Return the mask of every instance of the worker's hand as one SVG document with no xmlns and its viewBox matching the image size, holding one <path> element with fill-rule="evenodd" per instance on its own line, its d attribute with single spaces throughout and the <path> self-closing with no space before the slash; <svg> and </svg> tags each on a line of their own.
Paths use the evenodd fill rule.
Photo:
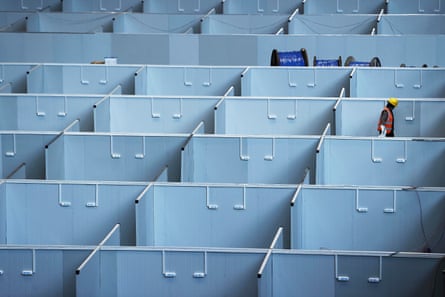
<svg viewBox="0 0 445 297">
<path fill-rule="evenodd" d="M 383 125 L 381 125 L 380 128 L 380 132 L 379 137 L 385 137 L 386 135 L 386 127 Z"/>
</svg>

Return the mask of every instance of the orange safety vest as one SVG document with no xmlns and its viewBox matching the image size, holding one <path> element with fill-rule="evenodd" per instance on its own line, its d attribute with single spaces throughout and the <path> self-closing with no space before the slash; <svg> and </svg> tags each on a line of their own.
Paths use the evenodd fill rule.
<svg viewBox="0 0 445 297">
<path fill-rule="evenodd" d="M 384 122 L 382 122 L 381 116 L 378 123 L 377 131 L 381 132 L 381 130 L 380 126 L 383 125 L 385 126 L 386 130 L 386 134 L 390 134 L 392 132 L 393 128 L 393 124 L 394 120 L 392 111 L 387 107 L 384 107 L 384 110 L 386 110 L 388 114 L 387 120 Z"/>
</svg>

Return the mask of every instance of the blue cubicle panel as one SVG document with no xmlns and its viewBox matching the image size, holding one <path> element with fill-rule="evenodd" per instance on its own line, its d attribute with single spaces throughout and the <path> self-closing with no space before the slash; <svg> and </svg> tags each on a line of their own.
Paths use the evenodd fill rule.
<svg viewBox="0 0 445 297">
<path fill-rule="evenodd" d="M 442 259 L 444 254 L 428 255 L 392 252 L 380 253 L 340 253 L 333 251 L 314 253 L 292 251 L 288 253 L 274 251 L 267 260 L 264 271 L 258 279 L 258 297 L 287 296 L 298 296 L 303 292 L 303 296 L 372 296 L 376 295 L 384 297 L 399 296 L 430 296 L 439 297 L 445 291 L 440 272 L 444 267 Z"/>
<path fill-rule="evenodd" d="M 358 15 L 352 14 L 332 14 L 326 15 L 322 14 L 320 15 L 297 15 L 292 18 L 288 25 L 289 30 L 288 34 L 370 34 L 377 23 L 377 15 L 362 14 Z"/>
<path fill-rule="evenodd" d="M 303 137 L 249 136 L 214 136 L 194 135 L 182 150 L 181 181 L 186 182 L 208 182 L 259 183 L 294 184 L 300 182 L 304 175 L 306 168 L 314 169 L 316 147 L 320 137 L 313 137 L 309 136 Z"/>
<path fill-rule="evenodd" d="M 343 14 L 378 14 L 381 10 L 385 8 L 386 0 L 375 0 L 371 1 L 367 0 L 338 0 L 334 1 L 330 0 L 305 0 L 304 3 L 304 15 L 330 14 L 334 14 L 338 13 Z"/>
<path fill-rule="evenodd" d="M 116 223 L 120 223 L 120 245 L 136 245 L 134 203 L 134 199 L 144 187 L 144 185 L 116 183 L 112 184 L 98 183 L 69 183 L 18 181 L 4 184 L 4 190 L 0 192 L 0 196 L 5 208 L 1 219 L 4 226 L 0 230 L 0 244 L 15 245 L 29 244 L 38 245 L 96 245 L 103 237 Z"/>
<path fill-rule="evenodd" d="M 383 68 L 379 69 L 378 68 L 357 68 L 355 74 L 351 75 L 351 97 L 360 97 L 387 98 L 391 97 L 422 98 L 441 98 L 445 97 L 445 91 L 444 87 L 445 79 L 445 69 L 423 68 L 408 68 L 404 67 L 396 68 Z"/>
<path fill-rule="evenodd" d="M 444 12 L 445 4 L 445 0 L 392 0 L 388 2 L 387 11 L 388 14 L 443 14 Z"/>
<path fill-rule="evenodd" d="M 0 130 L 22 130 L 45 131 L 61 131 L 67 126 L 75 120 L 79 118 L 81 131 L 93 131 L 93 105 L 103 97 L 99 96 L 83 96 L 40 94 L 33 95 L 29 94 L 16 95 L 7 94 L 0 96 Z"/>
<path fill-rule="evenodd" d="M 223 67 L 201 66 L 147 66 L 138 72 L 135 78 L 135 95 L 156 95 L 179 96 L 223 96 L 231 87 L 235 87 L 235 94 L 239 96 L 240 90 L 240 77 L 243 67 Z"/>
<path fill-rule="evenodd" d="M 217 297 L 228 296 L 257 296 L 256 272 L 261 261 L 265 254 L 264 250 L 242 249 L 244 250 L 208 249 L 186 249 L 182 248 L 166 249 L 139 248 L 117 249 L 110 247 L 102 247 L 92 261 L 86 261 L 84 268 L 89 271 L 85 275 L 82 271 L 76 275 L 76 285 L 77 297 L 91 296 L 90 288 L 97 289 L 95 296 L 147 296 L 147 294 L 155 296 L 213 296 Z M 100 280 L 100 285 L 96 282 Z"/>
<path fill-rule="evenodd" d="M 79 94 L 108 94 L 114 92 L 115 89 L 120 88 L 123 94 L 134 94 L 134 73 L 141 67 L 137 65 L 119 65 L 75 64 L 41 64 L 32 68 L 27 75 L 27 89 L 28 93 L 56 93 Z"/>
<path fill-rule="evenodd" d="M 96 105 L 94 113 L 95 131 L 100 132 L 168 133 L 191 133 L 202 120 L 204 123 L 205 133 L 214 133 L 214 121 L 213 110 L 220 97 L 160 97 L 134 96 L 130 97 L 126 96 L 112 96 Z"/>
<path fill-rule="evenodd" d="M 287 32 L 288 20 L 288 16 L 284 15 L 231 15 L 226 14 L 222 15 L 210 15 L 202 20 L 201 26 L 202 34 L 275 34 L 281 30 L 286 30 L 283 32 Z"/>
<path fill-rule="evenodd" d="M 106 13 L 69 13 L 65 12 L 61 13 L 52 12 L 50 13 L 39 13 L 28 16 L 26 23 L 26 32 L 60 32 L 85 33 L 112 32 L 113 26 L 112 19 L 116 17 L 114 14 Z"/>
<path fill-rule="evenodd" d="M 350 69 L 339 67 L 276 67 L 272 68 L 266 67 L 253 67 L 247 69 L 243 74 L 241 81 L 241 96 L 287 96 L 300 97 L 304 96 L 315 97 L 338 97 L 344 87 L 347 95 L 349 92 L 349 77 Z"/>
<path fill-rule="evenodd" d="M 445 192 L 443 188 L 403 189 L 395 188 L 325 187 L 302 187 L 291 210 L 291 249 L 318 249 L 341 250 L 384 251 L 428 252 L 439 253 L 445 253 L 445 241 L 443 237 L 445 230 L 445 219 L 442 215 L 445 211 Z M 335 229 L 339 232 L 331 232 Z"/>
<path fill-rule="evenodd" d="M 181 0 L 151 0 L 149 1 L 143 1 L 143 12 L 146 13 L 182 14 L 205 14 L 214 8 L 216 12 L 221 12 L 222 0 L 191 0 L 187 1 Z"/>
<path fill-rule="evenodd" d="M 226 97 L 221 102 L 215 111 L 215 134 L 233 134 L 256 135 L 270 135 L 274 134 L 283 135 L 321 135 L 323 131 L 328 123 L 333 123 L 334 119 L 332 110 L 338 98 L 292 98 L 288 97 L 282 98 L 274 97 L 270 98 L 258 97 L 260 98 L 250 97 Z"/>
<path fill-rule="evenodd" d="M 137 246 L 165 246 L 176 247 L 180 246 L 193 247 L 264 248 L 269 246 L 274 236 L 275 231 L 280 227 L 284 228 L 283 242 L 284 248 L 289 248 L 289 234 L 290 216 L 289 203 L 296 188 L 263 187 L 254 185 L 224 185 L 192 184 L 182 185 L 153 185 L 145 192 L 136 205 Z"/>
<path fill-rule="evenodd" d="M 111 12 L 124 12 L 129 11 L 142 12 L 141 0 L 63 0 L 63 12 L 104 12 L 102 11 Z"/>
<path fill-rule="evenodd" d="M 123 14 L 115 17 L 113 24 L 113 32 L 116 33 L 191 33 L 201 33 L 200 25 L 202 16 L 198 14 L 163 14 L 157 13 L 155 14 Z"/>
<path fill-rule="evenodd" d="M 445 140 L 432 138 L 409 139 L 405 138 L 379 138 L 327 137 L 322 144 L 316 158 L 316 184 L 335 184 L 405 186 L 443 187 L 445 183 L 443 179 L 445 172 Z"/>
<path fill-rule="evenodd" d="M 61 296 L 76 297 L 75 284 L 75 269 L 90 252 L 95 247 L 45 247 L 33 245 L 12 247 L 4 246 L 0 246 L 0 269 L 2 273 L 0 276 L 0 290 L 4 296 L 43 297 L 56 297 Z"/>
<path fill-rule="evenodd" d="M 135 181 L 152 181 L 164 170 L 165 166 L 169 166 L 169 181 L 180 181 L 180 152 L 189 135 L 184 134 L 170 135 L 127 134 L 97 133 L 65 133 L 51 143 L 46 150 L 46 179 L 84 180 Z"/>
<path fill-rule="evenodd" d="M 367 61 L 378 55 L 383 66 L 399 67 L 403 62 L 407 65 L 445 65 L 445 57 L 442 53 L 445 47 L 445 35 L 367 35 L 359 34 L 337 35 L 305 35 L 239 34 L 235 35 L 197 34 L 161 34 L 157 33 L 145 34 L 114 34 L 28 33 L 8 32 L 1 33 L 0 46 L 5 49 L 1 59 L 3 62 L 54 63 L 88 63 L 108 57 L 117 57 L 120 64 L 186 65 L 255 66 L 269 66 L 271 53 L 274 48 L 281 50 L 298 50 L 303 47 L 307 49 L 310 60 L 315 56 L 321 59 L 332 59 L 342 57 L 354 56 L 357 61 Z"/>
<path fill-rule="evenodd" d="M 445 117 L 445 101 L 441 99 L 399 99 L 399 104 L 393 111 L 395 118 L 395 123 L 394 132 L 397 137 L 445 137 L 445 127 L 443 124 Z M 350 98 L 340 101 L 335 110 L 336 135 L 351 136 L 378 136 L 377 125 L 380 114 L 387 102 L 386 98 L 379 99 L 361 98 Z"/>
<path fill-rule="evenodd" d="M 378 34 L 388 34 L 392 35 L 403 34 L 445 34 L 445 15 L 439 14 L 434 15 L 430 14 L 426 15 L 420 14 L 413 15 L 384 15 L 377 24 L 377 30 Z"/>
<path fill-rule="evenodd" d="M 52 7 L 57 8 L 60 4 L 60 0 L 41 0 L 39 1 L 31 0 L 11 1 L 9 0 L 0 0 L 0 7 L 1 7 L 0 11 L 6 11 L 19 12 L 30 11 L 30 12 L 34 11 L 51 10 Z"/>
<path fill-rule="evenodd" d="M 59 132 L 35 132 L 13 131 L 0 131 L 1 159 L 3 160 L 0 162 L 1 168 L 1 177 L 4 178 L 13 172 L 24 163 L 26 164 L 26 178 L 35 179 L 45 179 L 45 146 L 55 138 Z"/>
<path fill-rule="evenodd" d="M 288 15 L 292 14 L 297 8 L 301 8 L 301 1 L 287 0 L 224 0 L 223 3 L 223 14 L 237 14 L 252 15 L 256 14 L 261 15 L 275 14 Z"/>
</svg>

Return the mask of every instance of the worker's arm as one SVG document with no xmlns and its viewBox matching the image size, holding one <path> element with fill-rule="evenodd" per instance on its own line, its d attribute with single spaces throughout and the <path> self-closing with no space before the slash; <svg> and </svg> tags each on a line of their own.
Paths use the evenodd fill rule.
<svg viewBox="0 0 445 297">
<path fill-rule="evenodd" d="M 388 117 L 388 112 L 385 110 L 383 110 L 380 117 L 380 123 L 383 123 L 387 121 Z M 386 129 L 385 125 L 381 124 L 380 127 L 380 132 L 379 136 L 383 137 L 386 136 Z"/>
</svg>

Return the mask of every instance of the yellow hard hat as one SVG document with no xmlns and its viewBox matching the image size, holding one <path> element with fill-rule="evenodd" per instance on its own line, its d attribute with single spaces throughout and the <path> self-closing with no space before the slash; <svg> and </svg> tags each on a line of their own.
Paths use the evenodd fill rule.
<svg viewBox="0 0 445 297">
<path fill-rule="evenodd" d="M 398 99 L 393 97 L 392 97 L 388 99 L 388 102 L 395 107 L 398 105 Z"/>
</svg>

